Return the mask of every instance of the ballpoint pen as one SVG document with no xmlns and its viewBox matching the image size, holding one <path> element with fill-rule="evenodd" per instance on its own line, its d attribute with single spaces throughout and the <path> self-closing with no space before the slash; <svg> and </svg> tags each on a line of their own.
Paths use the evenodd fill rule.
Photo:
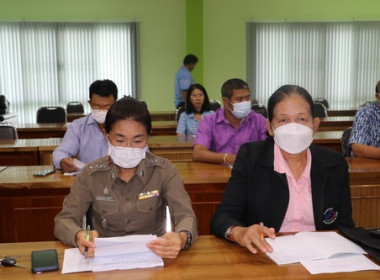
<svg viewBox="0 0 380 280">
<path fill-rule="evenodd" d="M 261 231 L 260 236 L 260 237 L 263 242 L 264 238 L 264 233 L 262 232 Z M 264 226 L 263 222 L 260 222 L 259 224 L 260 226 Z"/>
<path fill-rule="evenodd" d="M 89 241 L 90 237 L 90 225 L 87 226 L 87 227 L 85 239 L 87 240 L 85 241 Z M 84 253 L 86 259 L 88 256 L 88 248 L 89 247 L 85 246 L 85 250 Z"/>
</svg>

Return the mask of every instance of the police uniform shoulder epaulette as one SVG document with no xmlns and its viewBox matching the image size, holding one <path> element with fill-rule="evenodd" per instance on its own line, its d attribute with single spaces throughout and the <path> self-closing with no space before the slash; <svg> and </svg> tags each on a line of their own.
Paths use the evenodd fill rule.
<svg viewBox="0 0 380 280">
<path fill-rule="evenodd" d="M 112 159 L 111 161 L 109 156 L 102 158 L 95 161 L 89 164 L 88 167 L 89 173 L 91 174 L 95 172 L 102 171 L 106 171 L 110 169 L 112 165 Z"/>
<path fill-rule="evenodd" d="M 154 166 L 165 167 L 167 164 L 166 160 L 164 158 L 156 157 L 154 158 L 152 158 L 146 159 L 146 165 L 147 167 Z"/>
</svg>

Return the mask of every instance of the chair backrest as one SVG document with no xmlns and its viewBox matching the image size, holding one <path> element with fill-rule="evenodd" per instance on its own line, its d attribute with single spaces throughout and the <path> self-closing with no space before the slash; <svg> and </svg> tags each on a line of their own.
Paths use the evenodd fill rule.
<svg viewBox="0 0 380 280">
<path fill-rule="evenodd" d="M 59 106 L 51 106 L 47 107 L 42 107 L 38 109 L 37 114 L 37 123 L 65 123 L 66 121 L 66 112 L 64 108 Z"/>
<path fill-rule="evenodd" d="M 210 106 L 212 111 L 216 111 L 217 109 L 221 108 L 221 104 L 219 100 L 213 99 L 211 99 L 210 102 Z"/>
<path fill-rule="evenodd" d="M 341 144 L 342 152 L 345 157 L 351 157 L 351 152 L 352 150 L 350 146 L 348 145 L 352 130 L 352 127 L 348 127 L 350 128 L 345 129 L 342 135 L 341 140 Z"/>
<path fill-rule="evenodd" d="M 327 111 L 325 106 L 321 103 L 314 103 L 315 118 L 316 117 L 327 117 Z"/>
<path fill-rule="evenodd" d="M 17 140 L 18 138 L 18 134 L 16 128 L 12 123 L 6 122 L 1 122 L 0 125 L 0 139 L 3 140 Z"/>
<path fill-rule="evenodd" d="M 175 117 L 176 123 L 178 123 L 180 116 L 185 110 L 185 108 L 183 107 L 179 107 L 176 111 Z"/>
<path fill-rule="evenodd" d="M 316 98 L 314 101 L 314 103 L 320 103 L 324 105 L 327 110 L 329 108 L 329 104 L 327 100 L 327 99 L 319 97 L 320 98 Z"/>
<path fill-rule="evenodd" d="M 82 104 L 82 103 L 75 101 L 71 102 L 69 102 L 66 107 L 66 110 L 67 114 L 84 113 L 84 108 Z"/>
<path fill-rule="evenodd" d="M 261 104 L 253 104 L 251 107 L 251 109 L 257 113 L 261 114 L 262 115 L 266 118 L 268 117 L 268 115 L 267 110 L 265 106 Z"/>
</svg>

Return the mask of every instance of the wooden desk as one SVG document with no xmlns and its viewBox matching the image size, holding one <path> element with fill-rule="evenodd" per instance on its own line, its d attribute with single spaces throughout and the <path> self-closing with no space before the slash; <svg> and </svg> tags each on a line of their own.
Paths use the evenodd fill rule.
<svg viewBox="0 0 380 280">
<path fill-rule="evenodd" d="M 336 116 L 355 116 L 356 112 L 357 112 L 357 108 L 354 108 L 350 109 L 329 109 L 327 110 L 327 114 L 329 117 Z"/>
<path fill-rule="evenodd" d="M 29 139 L 7 140 L 0 140 L 0 165 L 12 166 L 19 165 L 17 166 L 34 165 L 52 165 L 51 153 L 60 142 L 62 138 L 38 138 L 36 139 Z"/>
<path fill-rule="evenodd" d="M 159 135 L 155 136 L 151 136 L 149 140 L 149 147 L 151 152 L 156 155 L 162 157 L 169 159 L 173 162 L 178 161 L 192 161 L 193 145 L 194 137 L 190 135 L 191 136 L 179 135 Z"/>
<path fill-rule="evenodd" d="M 12 166 L 19 165 L 17 166 L 32 165 L 39 165 L 38 152 L 38 147 L 34 145 L 30 145 L 23 140 L 19 139 L 20 140 L 0 140 L 0 166 L 6 166 L 10 165 Z"/>
<path fill-rule="evenodd" d="M 353 216 L 356 226 L 361 226 L 369 228 L 376 228 L 380 226 L 380 160 L 376 160 L 363 158 L 346 158 L 349 165 L 350 178 L 351 192 L 353 212 Z"/>
<path fill-rule="evenodd" d="M 67 124 L 65 123 L 50 123 L 42 124 L 32 123 L 28 123 L 26 124 L 18 124 L 17 126 L 17 130 L 19 139 L 43 138 L 63 138 L 67 128 Z"/>
<path fill-rule="evenodd" d="M 341 152 L 342 151 L 341 144 L 341 138 L 343 133 L 342 129 L 337 131 L 319 131 L 315 132 L 314 136 L 314 140 L 313 143 L 319 145 L 334 149 Z"/>
<path fill-rule="evenodd" d="M 58 171 L 45 177 L 34 177 L 32 174 L 36 171 L 46 168 L 48 166 L 30 166 L 14 167 L 10 166 L 0 173 L 0 242 L 13 242 L 36 241 L 53 240 L 53 220 L 56 214 L 61 210 L 64 197 L 68 194 L 75 178 L 69 176 L 65 176 Z M 184 181 L 185 187 L 192 201 L 192 205 L 198 220 L 199 229 L 198 230 L 200 234 L 210 234 L 209 223 L 210 219 L 220 201 L 226 185 L 231 173 L 230 169 L 222 165 L 193 162 L 175 162 L 174 164 Z M 33 221 L 33 227 L 30 226 L 30 221 Z"/>
<path fill-rule="evenodd" d="M 9 167 L 0 173 L 0 242 L 15 242 L 53 240 L 53 220 L 56 214 L 60 211 L 64 197 L 68 194 L 74 178 L 68 176 L 64 176 L 58 172 L 44 177 L 33 177 L 32 172 L 45 168 L 42 166 L 25 166 L 21 167 Z M 221 165 L 195 162 L 173 162 L 184 181 L 185 187 L 192 201 L 192 205 L 198 220 L 200 234 L 210 234 L 209 221 L 217 206 L 220 202 L 226 185 L 230 176 L 230 169 Z M 354 220 L 357 227 L 374 228 L 380 226 L 380 161 L 369 160 L 356 158 L 347 158 L 350 168 L 351 190 Z M 33 221 L 33 227 L 29 226 L 29 221 Z"/>
<path fill-rule="evenodd" d="M 0 165 L 5 165 L 9 166 L 18 165 L 52 165 L 52 154 L 55 148 L 59 145 L 63 138 L 38 138 L 36 139 L 19 139 L 16 141 L 0 140 Z M 168 159 L 172 161 L 192 161 L 192 145 L 194 138 L 193 136 L 161 135 L 157 136 L 151 136 L 149 140 L 149 147 L 152 153 Z"/>
<path fill-rule="evenodd" d="M 151 119 L 153 121 L 175 121 L 175 114 L 176 114 L 175 110 L 171 111 L 150 111 Z"/>
<path fill-rule="evenodd" d="M 151 135 L 153 136 L 160 135 L 176 135 L 177 124 L 175 120 L 170 120 L 172 121 L 152 121 L 152 131 Z"/>
<path fill-rule="evenodd" d="M 326 118 L 321 118 L 321 122 L 318 131 L 329 131 L 344 130 L 347 128 L 352 126 L 354 118 L 354 116 L 338 116 L 340 117 L 334 116 L 330 117 L 330 116 Z"/>
<path fill-rule="evenodd" d="M 42 124 L 32 123 L 26 124 L 17 124 L 17 130 L 19 139 L 44 138 L 63 138 L 67 128 L 68 123 L 50 123 Z M 172 121 L 152 121 L 152 135 L 176 135 L 176 126 L 177 128 L 176 122 L 171 120 Z"/>
<path fill-rule="evenodd" d="M 67 122 L 71 122 L 79 118 L 85 117 L 88 114 L 82 113 L 68 113 L 66 117 Z"/>
<path fill-rule="evenodd" d="M 207 234 L 198 238 L 189 250 L 181 251 L 176 259 L 164 259 L 164 267 L 148 268 L 125 270 L 118 270 L 103 272 L 85 272 L 69 274 L 60 274 L 63 264 L 64 250 L 69 248 L 58 241 L 0 244 L 0 254 L 10 256 L 18 256 L 16 261 L 27 268 L 23 269 L 15 267 L 0 267 L 0 273 L 4 279 L 20 280 L 37 279 L 84 279 L 88 280 L 93 279 L 99 280 L 104 279 L 154 279 L 158 280 L 177 279 L 187 280 L 200 279 L 273 279 L 284 280 L 291 279 L 349 279 L 353 280 L 372 279 L 380 279 L 380 271 L 378 270 L 343 273 L 319 274 L 312 275 L 299 263 L 284 265 L 277 265 L 267 256 L 261 253 L 254 255 L 241 246 Z M 38 274 L 31 274 L 31 251 L 57 248 L 60 270 Z"/>
</svg>

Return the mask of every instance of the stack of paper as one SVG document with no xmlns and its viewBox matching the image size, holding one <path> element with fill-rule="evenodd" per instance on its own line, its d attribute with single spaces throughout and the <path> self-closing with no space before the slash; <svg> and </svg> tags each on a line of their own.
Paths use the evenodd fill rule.
<svg viewBox="0 0 380 280">
<path fill-rule="evenodd" d="M 154 235 L 135 235 L 129 236 L 107 238 L 95 238 L 96 249 L 94 258 L 86 258 L 81 254 L 77 248 L 69 249 L 65 249 L 64 258 L 62 273 L 68 273 L 84 271 L 104 271 L 122 269 L 142 268 L 149 267 L 163 266 L 163 260 L 145 246 L 149 241 L 158 238 Z"/>
<path fill-rule="evenodd" d="M 335 232 L 300 232 L 294 235 L 280 236 L 273 240 L 266 238 L 267 242 L 272 246 L 273 252 L 267 255 L 278 264 L 286 264 L 300 262 L 313 274 L 319 273 L 338 272 L 368 270 L 380 269 L 380 267 L 372 262 L 364 256 L 366 252 L 359 246 Z"/>
</svg>

